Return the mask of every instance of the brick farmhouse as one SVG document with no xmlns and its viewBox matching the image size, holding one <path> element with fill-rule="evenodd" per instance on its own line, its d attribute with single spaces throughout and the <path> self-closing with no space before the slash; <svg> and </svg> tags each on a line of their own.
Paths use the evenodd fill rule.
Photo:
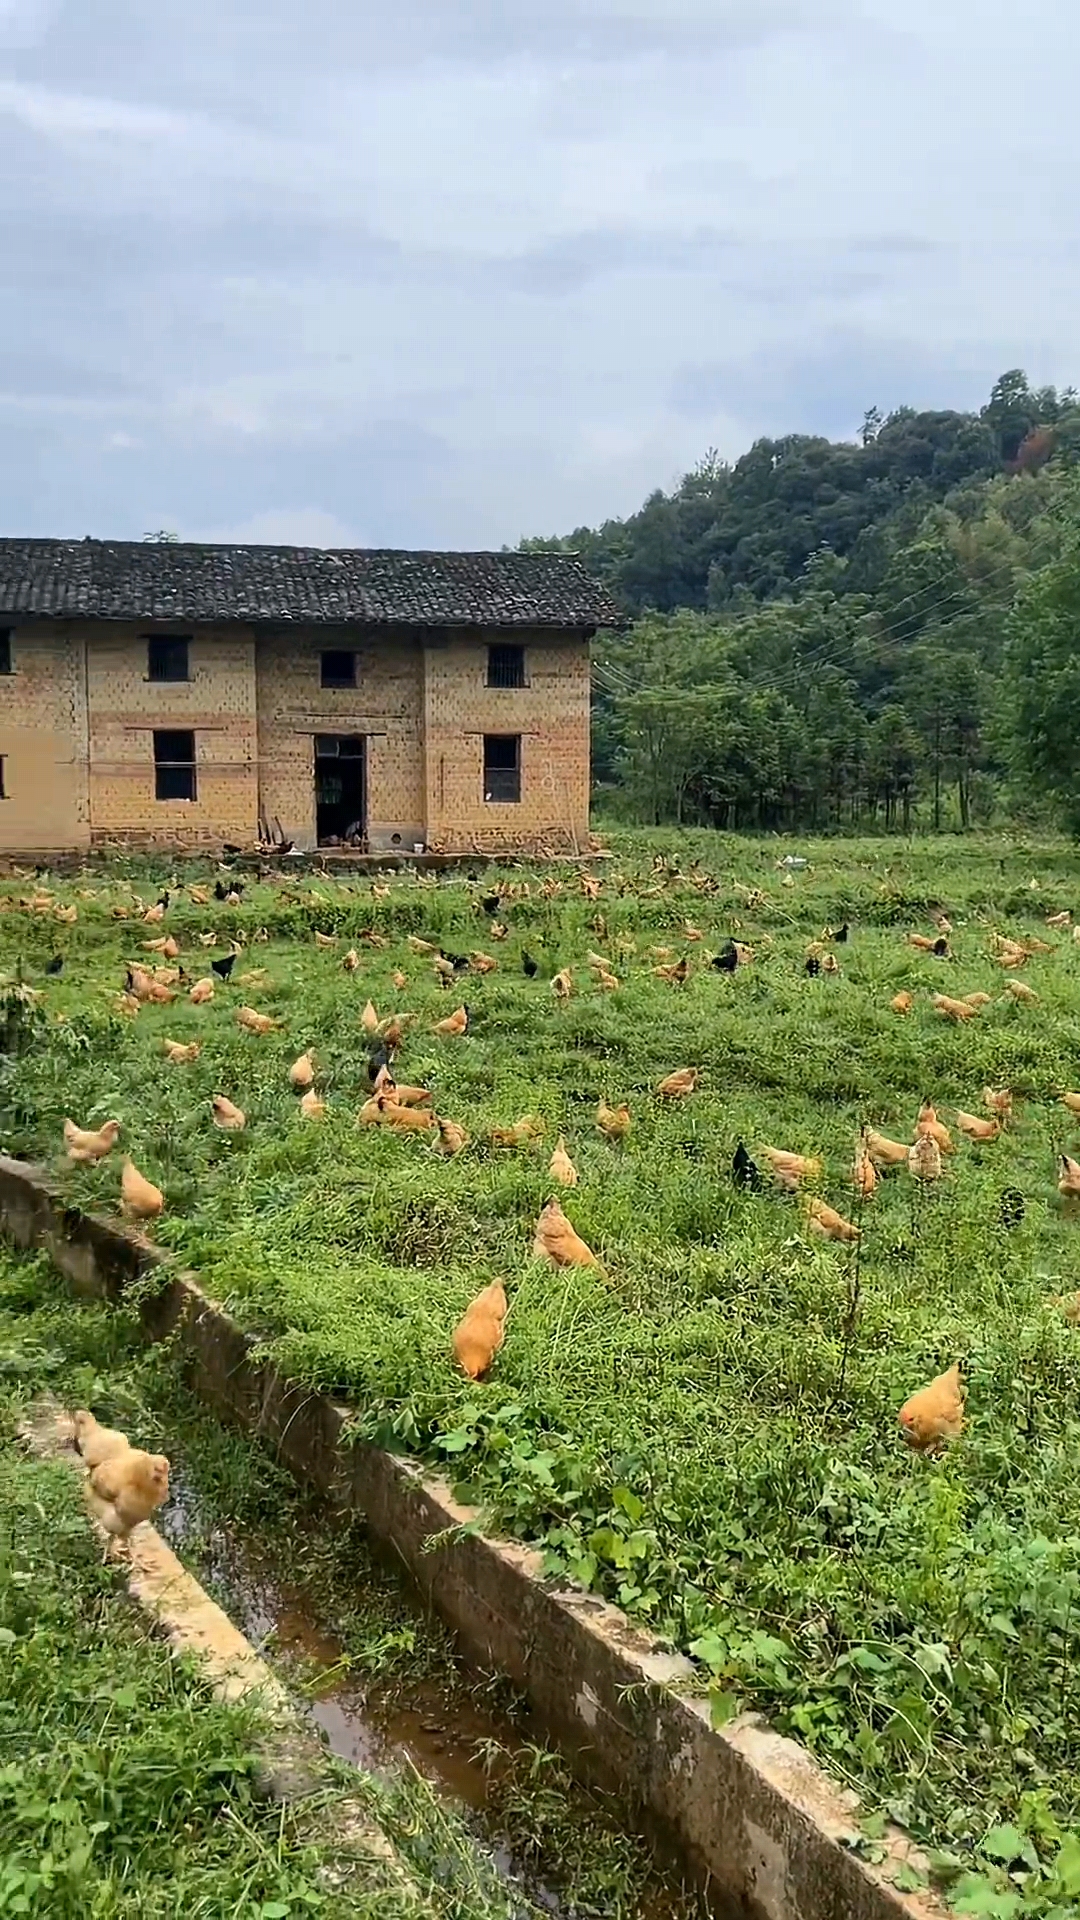
<svg viewBox="0 0 1080 1920">
<path fill-rule="evenodd" d="M 615 605 L 574 556 L 558 553 L 444 553 L 0 539 L 0 851 L 78 851 L 100 845 L 209 847 L 273 837 L 301 848 L 350 845 L 378 851 L 514 852 L 575 850 L 587 834 L 589 793 L 590 639 L 598 627 L 619 624 Z"/>
</svg>

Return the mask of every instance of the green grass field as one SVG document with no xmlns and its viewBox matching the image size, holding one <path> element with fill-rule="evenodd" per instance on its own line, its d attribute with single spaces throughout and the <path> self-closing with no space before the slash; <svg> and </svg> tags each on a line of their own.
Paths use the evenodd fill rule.
<svg viewBox="0 0 1080 1920">
<path fill-rule="evenodd" d="M 78 922 L 14 908 L 0 916 L 3 970 L 42 990 L 28 1050 L 3 1062 L 3 1146 L 61 1167 L 61 1122 L 121 1121 L 121 1145 L 168 1199 L 155 1237 L 180 1252 L 295 1376 L 348 1397 L 359 1434 L 439 1462 L 500 1528 L 542 1546 L 552 1575 L 585 1581 L 700 1661 L 719 1717 L 752 1704 L 950 1860 L 981 1858 L 1009 1912 L 1054 1912 L 1049 1865 L 1080 1816 L 1076 1670 L 1080 1643 L 1080 1337 L 1051 1301 L 1080 1287 L 1080 1234 L 1055 1193 L 1055 1155 L 1080 1151 L 1080 1123 L 1058 1100 L 1080 1084 L 1080 945 L 1045 917 L 1076 905 L 1077 855 L 1061 842 L 821 842 L 788 887 L 774 864 L 781 846 L 704 835 L 616 837 L 594 902 L 572 872 L 483 871 L 476 881 L 394 876 L 384 899 L 367 882 L 306 876 L 248 887 L 239 909 L 175 896 L 162 928 L 111 918 L 134 895 L 122 868 L 54 884 Z M 738 1139 L 822 1155 L 821 1196 L 851 1216 L 848 1170 L 861 1123 L 910 1141 L 921 1097 L 979 1112 L 984 1085 L 1012 1087 L 1017 1119 L 999 1142 L 958 1145 L 941 1185 L 923 1195 L 901 1170 L 862 1209 L 860 1251 L 812 1239 L 797 1201 L 736 1190 L 729 1166 Z M 464 1154 L 444 1162 L 419 1139 L 354 1125 L 366 1091 L 361 1010 L 369 996 L 379 1011 L 417 1014 L 397 1067 L 472 1137 Z M 251 936 L 269 930 L 235 965 L 267 969 L 265 987 L 218 986 L 213 1003 L 116 1012 L 115 994 L 143 939 L 172 931 L 192 979 L 208 971 L 198 932 Z M 967 1378 L 969 1431 L 944 1455 L 922 1458 L 902 1444 L 896 1412 L 909 1393 L 956 1360 Z M 559 1133 L 581 1175 L 563 1205 L 605 1268 L 561 1273 L 530 1258 Z M 454 1369 L 449 1336 L 468 1299 L 497 1275 L 512 1296 L 505 1344 L 486 1383 L 474 1387 Z M 443 991 L 408 935 L 495 955 L 499 971 Z M 1006 998 L 992 933 L 1045 937 L 1053 949 L 1022 969 L 1037 1004 Z M 63 1169 L 64 1190 L 96 1209 L 117 1203 L 120 1152 L 95 1169 Z M 314 1046 L 327 1118 L 305 1122 L 286 1081 L 289 1062 Z M 852 925 L 838 977 L 805 978 L 805 944 L 845 918 Z M 486 1135 L 529 1111 L 547 1124 L 540 1150 L 494 1150 Z M 928 995 L 982 990 L 994 1000 L 965 1028 L 935 1016 Z M 903 938 L 947 912 L 954 959 L 922 957 Z M 598 1098 L 631 1105 L 630 1139 L 613 1148 L 593 1125 Z M 652 977 L 654 945 L 691 955 L 690 982 L 675 989 Z M 681 1103 L 657 1100 L 655 1082 L 682 1065 L 701 1069 L 700 1091 Z M 722 976 L 707 961 L 732 932 L 755 948 L 753 964 Z M 429 1029 L 463 998 L 473 1014 L 466 1039 L 440 1040 Z M 222 1134 L 209 1119 L 216 1092 L 245 1108 L 246 1131 Z M 245 1002 L 284 1022 L 265 1039 L 240 1032 L 233 1014 Z M 509 937 L 496 941 L 479 899 L 499 883 L 517 890 L 498 912 Z M 590 947 L 611 958 L 621 990 L 599 993 L 584 960 Z M 203 1042 L 196 1064 L 168 1066 L 164 1037 Z M 550 977 L 569 964 L 577 990 L 559 1005 Z M 1023 1221 L 1003 1225 L 1002 1195 L 1023 1194 Z M 166 870 L 131 870 L 147 903 Z M 4 886 L 12 904 L 40 883 L 19 877 Z M 888 1006 L 901 988 L 916 998 L 906 1020 Z M 522 945 L 542 963 L 533 982 L 520 971 Z M 347 975 L 341 957 L 355 943 L 362 963 Z"/>
</svg>

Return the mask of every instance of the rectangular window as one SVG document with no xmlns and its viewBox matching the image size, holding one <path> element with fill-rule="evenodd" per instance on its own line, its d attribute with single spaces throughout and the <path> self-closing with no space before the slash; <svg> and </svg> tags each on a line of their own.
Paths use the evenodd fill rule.
<svg viewBox="0 0 1080 1920">
<path fill-rule="evenodd" d="M 148 677 L 151 682 L 185 682 L 189 680 L 189 639 L 185 637 L 152 637 L 148 639 Z"/>
<path fill-rule="evenodd" d="M 13 671 L 12 642 L 12 634 L 10 629 L 0 629 L 0 675 L 11 675 Z"/>
<path fill-rule="evenodd" d="M 522 688 L 526 686 L 525 667 L 525 650 L 523 646 L 509 645 L 493 645 L 488 648 L 487 686 L 493 688 Z"/>
<path fill-rule="evenodd" d="M 156 792 L 158 801 L 180 800 L 193 802 L 196 798 L 195 733 L 189 730 L 155 730 L 153 734 Z"/>
<path fill-rule="evenodd" d="M 329 650 L 321 652 L 321 687 L 326 688 L 353 688 L 356 684 L 356 654 L 351 650 Z"/>
<path fill-rule="evenodd" d="M 484 798 L 486 802 L 513 803 L 521 800 L 521 736 L 484 735 Z"/>
</svg>

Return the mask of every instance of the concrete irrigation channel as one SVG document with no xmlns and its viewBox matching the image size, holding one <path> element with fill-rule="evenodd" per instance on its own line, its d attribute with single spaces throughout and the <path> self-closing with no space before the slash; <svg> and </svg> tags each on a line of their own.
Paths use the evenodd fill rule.
<svg viewBox="0 0 1080 1920">
<path fill-rule="evenodd" d="M 456 1504 L 445 1482 L 375 1447 L 347 1443 L 349 1409 L 283 1378 L 273 1367 L 253 1358 L 254 1344 L 224 1310 L 141 1236 L 67 1206 L 41 1169 L 0 1157 L 0 1224 L 15 1246 L 44 1249 L 80 1295 L 116 1300 L 137 1280 L 140 1317 L 150 1339 L 176 1338 L 185 1355 L 187 1383 L 222 1417 L 269 1444 L 298 1480 L 341 1511 L 362 1517 L 373 1541 L 387 1548 L 454 1632 L 466 1662 L 505 1675 L 527 1701 L 533 1720 L 584 1782 L 621 1799 L 638 1825 L 706 1885 L 712 1907 L 725 1920 L 936 1920 L 945 1912 L 930 1893 L 902 1893 L 892 1882 L 897 1871 L 926 1865 L 898 1831 L 888 1835 L 877 1864 L 858 1856 L 858 1803 L 831 1781 L 803 1749 L 748 1714 L 714 1730 L 688 1660 L 656 1646 L 613 1606 L 577 1589 L 555 1588 L 539 1576 L 540 1557 L 526 1547 L 486 1537 L 476 1529 L 477 1514 Z"/>
</svg>

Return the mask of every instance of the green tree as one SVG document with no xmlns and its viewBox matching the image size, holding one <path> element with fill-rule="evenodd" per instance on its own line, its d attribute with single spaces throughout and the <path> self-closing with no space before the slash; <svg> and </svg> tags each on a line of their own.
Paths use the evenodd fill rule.
<svg viewBox="0 0 1080 1920">
<path fill-rule="evenodd" d="M 1019 592 L 1010 627 L 1006 661 L 1007 691 L 1006 710 L 1011 711 L 1013 744 L 1018 771 L 1052 800 L 1068 828 L 1080 837 L 1080 489 L 1073 494 L 1073 526 L 1061 557 L 1037 573 Z"/>
</svg>

